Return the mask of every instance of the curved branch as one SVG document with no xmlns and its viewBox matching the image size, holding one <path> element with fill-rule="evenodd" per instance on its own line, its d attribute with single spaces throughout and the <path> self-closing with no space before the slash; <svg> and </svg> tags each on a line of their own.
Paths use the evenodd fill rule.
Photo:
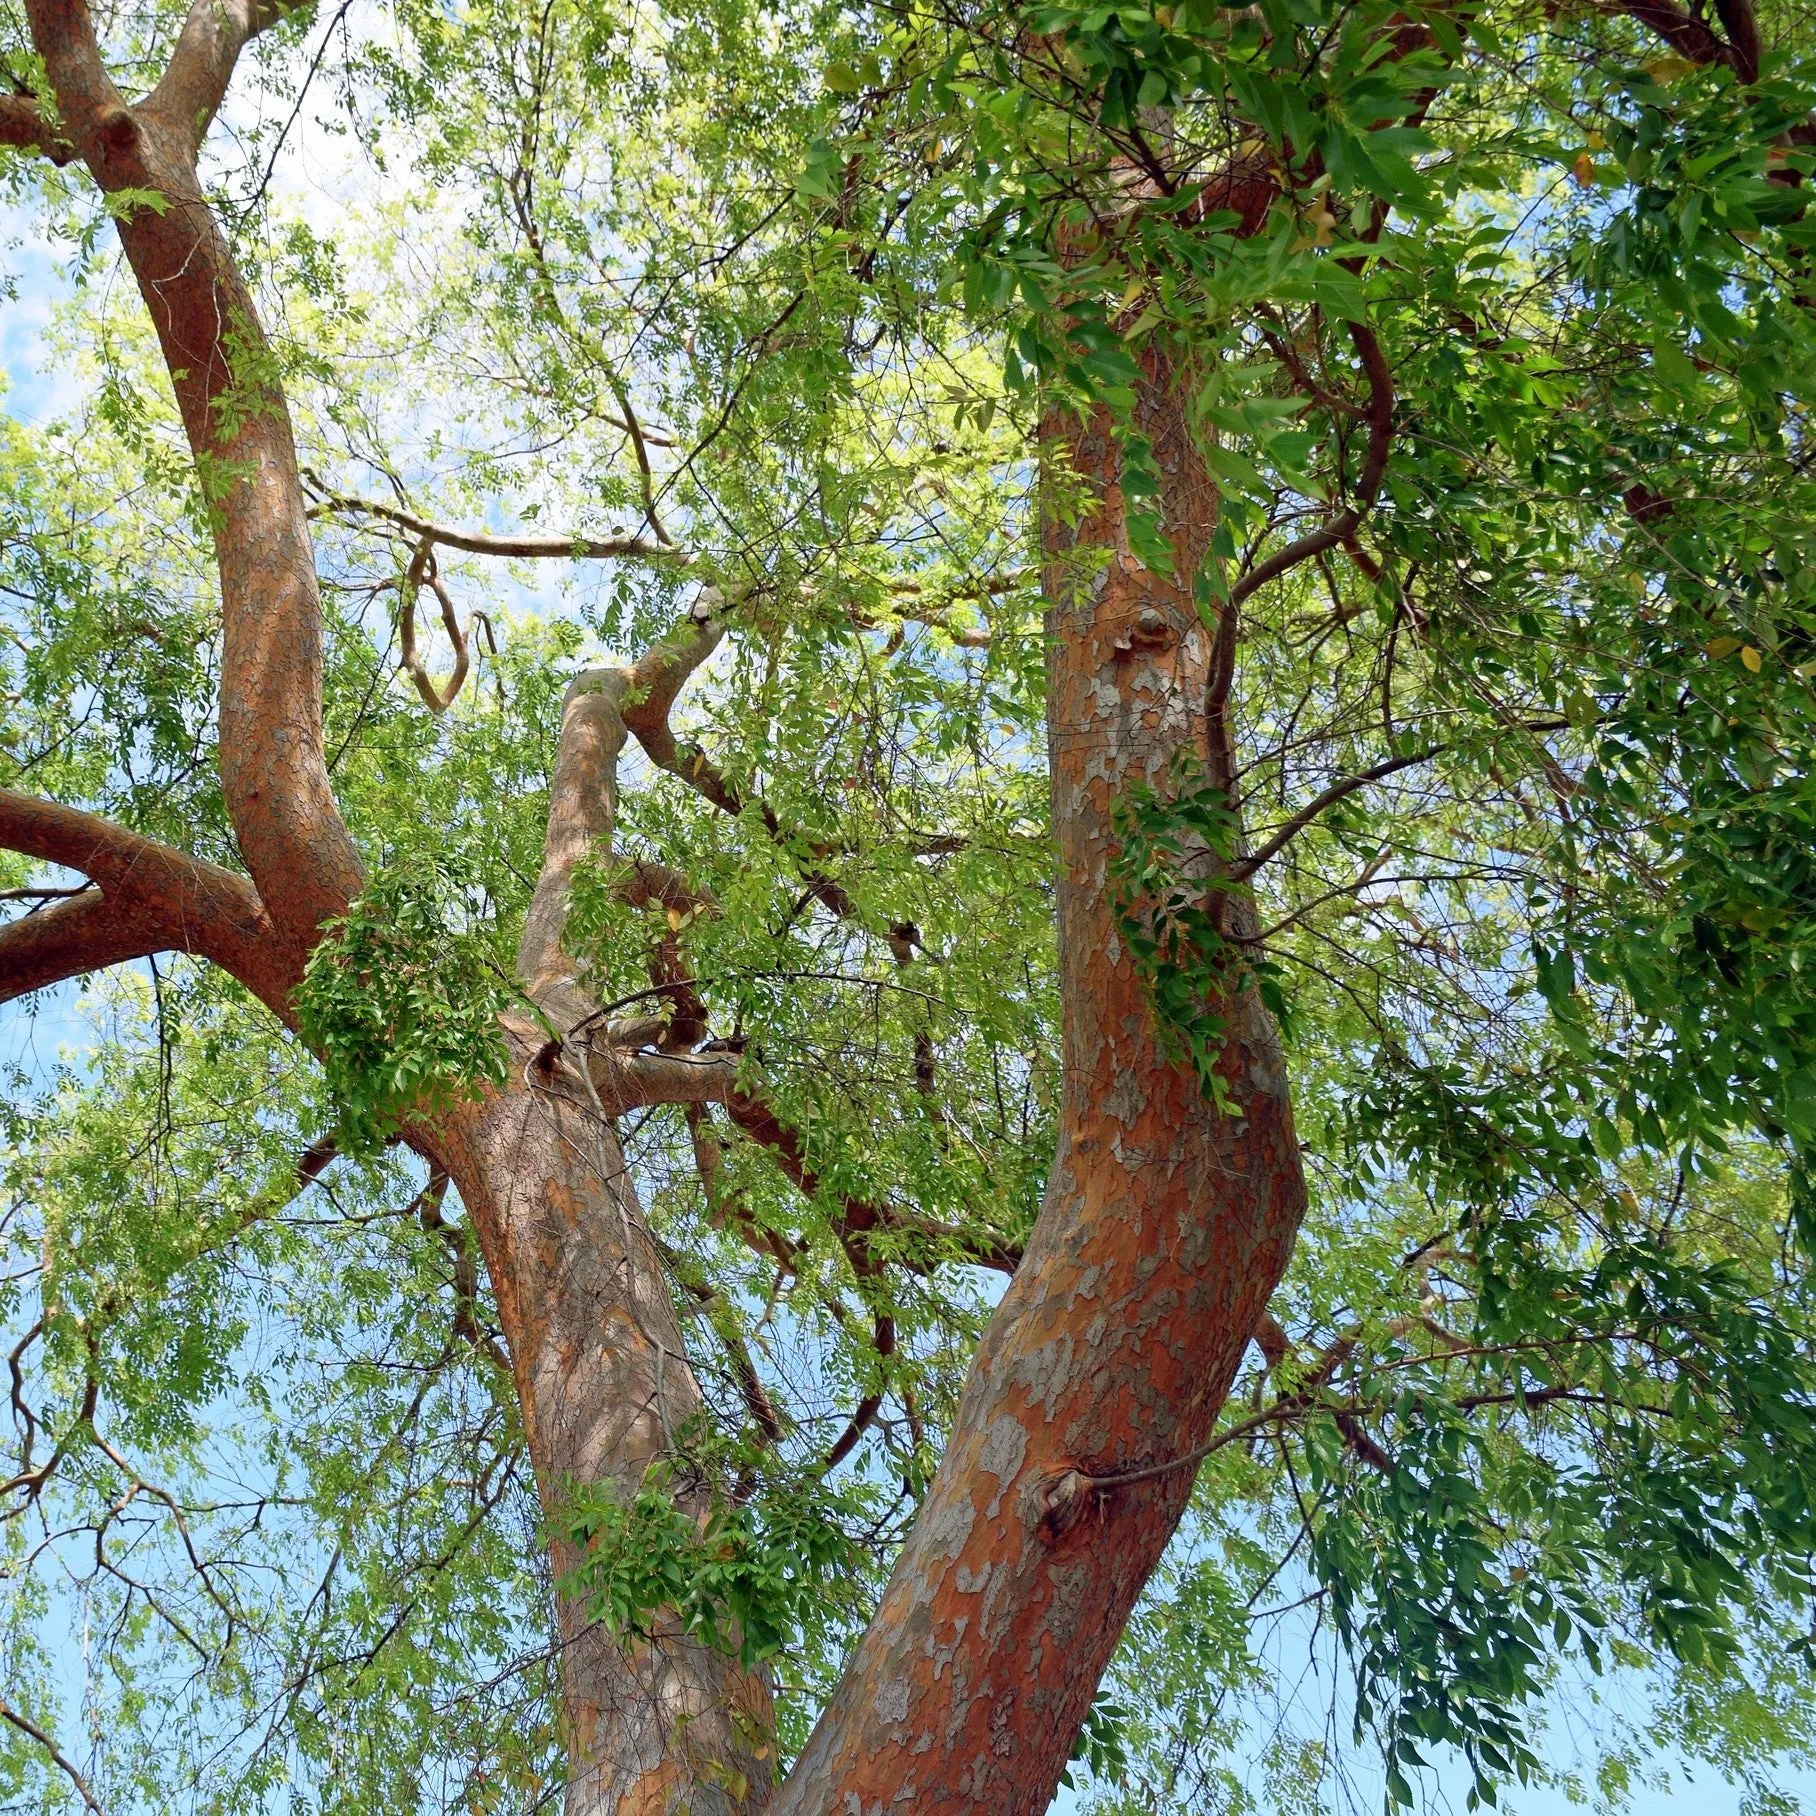
<svg viewBox="0 0 1816 1816">
<path fill-rule="evenodd" d="M 99 887 L 0 927 L 0 1002 L 58 981 L 166 949 L 192 952 L 220 965 L 291 1025 L 290 992 L 300 978 L 304 951 L 274 926 L 253 886 L 245 878 L 76 809 L 0 788 L 0 847 L 84 873 Z"/>
<path fill-rule="evenodd" d="M 426 706 L 438 716 L 447 710 L 460 692 L 469 671 L 471 634 L 476 621 L 486 625 L 489 640 L 491 628 L 483 613 L 470 612 L 465 630 L 461 627 L 452 600 L 437 571 L 430 540 L 421 541 L 400 589 L 398 625 L 401 664 L 409 675 Z M 444 626 L 455 649 L 455 664 L 444 691 L 439 689 L 417 656 L 415 606 L 420 589 L 425 580 L 437 598 Z"/>
<path fill-rule="evenodd" d="M 879 1391 L 865 1395 L 855 1409 L 846 1427 L 814 1472 L 822 1476 L 828 1474 L 854 1449 L 882 1406 L 883 1394 Z M 880 1312 L 875 1315 L 873 1346 L 879 1359 L 885 1360 L 894 1354 L 896 1338 L 895 1320 L 889 1314 Z"/>
<path fill-rule="evenodd" d="M 295 943 L 311 944 L 323 922 L 342 912 L 363 883 L 361 865 L 335 803 L 322 741 L 323 628 L 317 582 L 288 409 L 256 308 L 198 179 L 195 159 L 201 120 L 217 102 L 240 46 L 277 13 L 252 0 L 195 0 L 165 82 L 142 109 L 127 109 L 107 74 L 83 0 L 27 0 L 32 32 L 67 132 L 103 192 L 161 197 L 118 210 L 117 229 L 157 334 L 210 514 L 224 610 L 218 741 L 225 798 L 248 867 L 274 920 Z"/>
<path fill-rule="evenodd" d="M 877 1271 L 885 1260 L 873 1248 L 878 1235 L 904 1237 L 949 1250 L 954 1260 L 1013 1275 L 1023 1257 L 1020 1247 L 886 1204 L 849 1197 L 842 1199 L 835 1231 L 860 1275 Z M 722 1100 L 732 1121 L 746 1136 L 768 1150 L 786 1176 L 809 1198 L 818 1197 L 822 1181 L 807 1163 L 800 1135 L 778 1118 L 762 1097 L 745 1089 L 734 1089 Z M 932 1271 L 932 1262 L 903 1254 L 890 1256 L 914 1273 L 925 1275 Z"/>
<path fill-rule="evenodd" d="M 773 1261 L 787 1273 L 797 1272 L 803 1244 L 758 1222 L 741 1190 L 726 1191 L 722 1182 L 723 1156 L 709 1108 L 704 1105 L 690 1105 L 685 1112 L 698 1175 L 706 1201 L 709 1221 L 715 1229 L 731 1229 L 755 1253 Z"/>
<path fill-rule="evenodd" d="M 613 1116 L 656 1104 L 723 1105 L 739 1132 L 769 1151 L 786 1177 L 809 1199 L 820 1195 L 821 1178 L 808 1163 L 800 1133 L 781 1121 L 765 1096 L 740 1079 L 742 1055 L 731 1046 L 712 1042 L 694 1052 L 640 1051 L 626 1054 L 602 1043 L 585 1048 L 590 1077 L 606 1114 Z M 887 1261 L 898 1261 L 916 1275 L 930 1275 L 935 1262 L 920 1255 L 875 1252 L 879 1236 L 895 1237 L 947 1251 L 946 1258 L 1013 1276 L 1023 1256 L 1020 1246 L 889 1205 L 846 1196 L 833 1228 L 859 1275 L 875 1275 Z M 778 1255 L 785 1266 L 793 1266 L 792 1245 Z"/>
<path fill-rule="evenodd" d="M 1390 372 L 1373 331 L 1361 323 L 1349 324 L 1350 335 L 1368 378 L 1370 393 L 1367 415 L 1369 436 L 1353 504 L 1325 524 L 1290 543 L 1241 578 L 1232 588 L 1225 612 L 1235 610 L 1263 586 L 1303 562 L 1347 543 L 1377 499 L 1386 470 L 1393 436 L 1394 391 Z"/>
<path fill-rule="evenodd" d="M 84 1777 L 45 1730 L 0 1697 L 0 1717 L 38 1744 L 57 1768 L 65 1774 L 81 1799 L 85 1809 L 95 1816 L 104 1816 L 103 1810 Z"/>
<path fill-rule="evenodd" d="M 723 638 L 725 601 L 715 589 L 707 589 L 695 603 L 683 629 L 655 645 L 627 671 L 628 688 L 623 711 L 625 728 L 637 737 L 654 763 L 670 769 L 678 757 L 667 718 L 683 685 L 716 649 Z"/>
<path fill-rule="evenodd" d="M 1275 856 L 1326 810 L 1362 787 L 1410 767 L 1425 763 L 1441 753 L 1445 747 L 1434 744 L 1419 751 L 1386 760 L 1354 775 L 1340 779 L 1322 791 L 1287 821 L 1262 846 L 1233 869 L 1232 880 L 1241 881 L 1251 876 Z"/>
<path fill-rule="evenodd" d="M 388 522 L 431 544 L 473 554 L 526 559 L 644 559 L 685 567 L 694 559 L 686 550 L 636 537 L 589 538 L 584 536 L 556 537 L 471 532 L 438 523 L 402 509 L 371 500 L 326 491 L 313 473 L 306 475 L 319 498 L 318 511 L 367 516 Z"/>
<path fill-rule="evenodd" d="M 633 690 L 622 711 L 625 728 L 634 734 L 651 762 L 678 779 L 728 816 L 738 817 L 747 803 L 736 787 L 698 745 L 679 747 L 669 723 L 669 714 L 682 685 L 716 647 L 723 633 L 716 595 L 707 594 L 695 611 L 696 636 L 671 640 L 647 654 L 631 672 Z M 836 880 L 818 871 L 803 870 L 803 880 L 810 895 L 842 919 L 857 920 L 857 903 Z M 780 819 L 766 801 L 758 798 L 754 804 L 772 840 L 786 844 Z"/>
</svg>

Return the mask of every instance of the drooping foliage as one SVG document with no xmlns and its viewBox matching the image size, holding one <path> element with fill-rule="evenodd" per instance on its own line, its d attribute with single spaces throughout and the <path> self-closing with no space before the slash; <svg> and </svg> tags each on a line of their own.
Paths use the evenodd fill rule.
<svg viewBox="0 0 1816 1816">
<path fill-rule="evenodd" d="M 729 635 L 680 700 L 677 768 L 623 766 L 616 858 L 579 873 L 569 942 L 613 1017 L 695 1024 L 744 1056 L 759 1100 L 622 1121 L 709 1406 L 669 1463 L 723 1485 L 703 1532 L 662 1493 L 575 1506 L 600 1616 L 633 1636 L 663 1606 L 776 1672 L 781 1756 L 797 1749 L 930 1476 L 972 1346 L 1030 1227 L 1050 1151 L 1058 1066 L 1035 519 L 1079 510 L 1050 449 L 1090 409 L 1119 425 L 1130 554 L 1167 562 L 1159 473 L 1131 415 L 1137 373 L 1164 360 L 1222 492 L 1214 560 L 1192 580 L 1209 635 L 1236 626 L 1227 700 L 1206 702 L 1235 768 L 1122 806 L 1124 899 L 1162 1018 L 1208 1073 L 1221 1037 L 1206 991 L 1236 968 L 1279 1012 L 1316 1196 L 1298 1255 L 1081 1745 L 1080 1784 L 1103 1811 L 1317 1807 L 1415 1795 L 1424 1762 L 1451 1762 L 1474 1799 L 1543 1775 L 1618 1806 L 1647 1769 L 1646 1720 L 1766 1797 L 1779 1761 L 1808 1754 L 1816 1381 L 1806 1256 L 1816 1250 L 1816 631 L 1806 413 L 1816 399 L 1811 32 L 1801 13 L 1277 0 L 1254 8 L 504 4 L 302 13 L 265 41 L 211 173 L 277 341 L 303 438 L 330 619 L 326 739 L 336 791 L 376 881 L 300 1005 L 324 1069 L 219 976 L 173 961 L 20 1011 L 8 1144 L 6 1313 L 19 1458 L 8 1488 L 4 1777 L 10 1795 L 129 1808 L 536 1809 L 562 1771 L 535 1503 L 489 1290 L 455 1202 L 384 1143 L 421 1079 L 482 1083 L 505 946 L 534 884 L 561 691 L 589 655 L 640 652 L 714 588 Z M 72 399 L 55 420 L 9 422 L 0 466 L 5 780 L 233 862 L 210 750 L 217 634 L 201 501 L 100 211 L 77 182 L 20 160 L 7 176 L 73 276 L 48 350 Z M 464 611 L 472 674 L 440 715 L 398 667 L 400 615 L 428 602 L 425 525 L 465 527 L 432 576 Z M 177 18 L 152 9 L 111 23 L 118 68 L 152 67 Z M 687 894 L 623 888 L 624 862 L 684 876 Z M 554 556 L 488 554 L 487 535 L 551 542 Z M 10 859 L 20 890 L 70 886 Z"/>
</svg>

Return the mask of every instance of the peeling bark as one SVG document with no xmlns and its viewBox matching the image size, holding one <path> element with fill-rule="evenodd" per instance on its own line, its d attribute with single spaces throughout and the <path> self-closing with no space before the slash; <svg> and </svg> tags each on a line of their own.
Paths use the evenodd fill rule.
<svg viewBox="0 0 1816 1816">
<path fill-rule="evenodd" d="M 513 1032 L 514 1073 L 530 1082 L 504 1092 L 425 1137 L 451 1173 L 480 1240 L 510 1351 L 525 1432 L 545 1512 L 555 1521 L 574 1485 L 607 1482 L 627 1501 L 701 1405 L 659 1254 L 643 1220 L 618 1142 L 570 1067 L 540 1083 L 533 1065 L 541 1034 L 525 1026 Z M 620 1644 L 567 1583 L 582 1555 L 556 1528 L 550 1534 L 570 1771 L 564 1816 L 660 1816 L 682 1807 L 700 1816 L 744 1816 L 763 1807 L 773 1773 L 772 1714 L 767 1680 L 670 1626 L 647 1642 Z M 702 1482 L 681 1503 L 704 1520 L 709 1496 Z"/>
<path fill-rule="evenodd" d="M 1160 1051 L 1144 987 L 1119 938 L 1109 900 L 1113 803 L 1132 782 L 1164 785 L 1177 751 L 1207 758 L 1202 707 L 1213 650 L 1187 590 L 1142 566 L 1127 549 L 1116 449 L 1101 415 L 1080 435 L 1055 417 L 1043 424 L 1044 458 L 1083 480 L 1097 503 L 1074 532 L 1050 516 L 1044 531 L 1049 648 L 1049 730 L 1058 880 L 1064 1071 L 1058 1152 L 1029 1250 L 981 1346 L 938 1474 L 875 1618 L 775 1806 L 787 1816 L 991 1811 L 1001 1816 L 1044 1812 L 1130 1611 L 1185 1509 L 1195 1472 L 1186 1466 L 1107 1493 L 1078 1496 L 1068 1479 L 1162 1464 L 1203 1444 L 1290 1251 L 1306 1200 L 1278 1033 L 1250 991 L 1219 1004 L 1230 1033 L 1220 1067 L 1236 1116 L 1212 1111 L 1189 1070 Z M 1137 413 L 1163 471 L 1165 516 L 1181 575 L 1190 577 L 1207 551 L 1217 502 L 1164 369 L 1155 363 Z"/>
</svg>

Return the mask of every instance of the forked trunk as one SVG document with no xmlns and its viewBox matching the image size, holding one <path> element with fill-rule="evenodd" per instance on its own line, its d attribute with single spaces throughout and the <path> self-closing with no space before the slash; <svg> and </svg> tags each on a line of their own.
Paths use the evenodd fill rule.
<svg viewBox="0 0 1816 1816">
<path fill-rule="evenodd" d="M 528 1444 L 550 1533 L 569 1769 L 564 1816 L 746 1816 L 764 1805 L 773 1773 L 771 1700 L 766 1680 L 670 1626 L 647 1641 L 621 1643 L 590 1612 L 571 1580 L 581 1553 L 559 1533 L 559 1515 L 575 1486 L 608 1483 L 626 1502 L 701 1405 L 671 1298 L 616 1138 L 567 1066 L 543 1075 L 534 1068 L 538 1039 L 519 1034 L 513 1040 L 515 1087 L 449 1123 L 436 1143 L 478 1232 L 508 1341 Z M 693 1510 L 707 1510 L 703 1484 Z"/>
<path fill-rule="evenodd" d="M 1279 1042 L 1252 993 L 1224 999 L 1226 1114 L 1208 1109 L 1191 1068 L 1166 1052 L 1111 908 L 1112 805 L 1137 783 L 1165 790 L 1181 753 L 1213 759 L 1204 704 L 1214 653 L 1189 591 L 1142 566 L 1128 550 L 1116 447 L 1102 419 L 1078 436 L 1054 419 L 1041 432 L 1049 474 L 1077 476 L 1094 496 L 1078 527 L 1044 526 L 1064 1074 L 1057 1156 L 1031 1247 L 979 1350 L 944 1460 L 875 1618 L 775 1808 L 843 1815 L 1042 1812 L 1133 1604 L 1182 1514 L 1201 1445 L 1289 1254 L 1305 1200 Z M 148 911 L 143 841 L 94 846 L 86 815 L 53 827 L 13 797 L 11 819 L 38 827 L 18 848 L 97 871 L 104 898 L 63 912 L 64 974 L 176 943 L 209 953 L 285 1012 L 303 954 L 361 886 L 361 867 L 334 800 L 321 739 L 321 616 L 293 441 L 270 350 L 197 174 L 194 156 L 243 44 L 285 9 L 248 0 L 196 0 L 163 80 L 136 110 L 115 91 L 79 0 L 27 0 L 36 43 L 57 102 L 32 130 L 54 150 L 64 129 L 104 191 L 124 193 L 120 231 L 163 347 L 215 521 L 225 616 L 220 751 L 227 804 L 257 892 L 169 853 L 156 914 Z M 539 1069 L 544 1032 L 517 1024 L 508 1088 L 410 1137 L 454 1177 L 478 1233 L 501 1311 L 535 1474 L 550 1515 L 570 1761 L 567 1816 L 734 1816 L 768 1802 L 770 1700 L 766 1682 L 673 1629 L 625 1646 L 590 1619 L 558 1517 L 576 1485 L 633 1493 L 700 1404 L 667 1286 L 607 1118 L 567 1049 Z M 679 775 L 665 709 L 721 634 L 706 602 L 686 634 L 628 669 L 591 671 L 569 692 L 544 861 L 520 956 L 521 981 L 551 1022 L 571 1034 L 585 1017 L 559 947 L 574 865 L 611 845 L 617 759 L 633 714 L 648 755 Z M 1161 465 L 1166 523 L 1185 577 L 1204 559 L 1217 502 L 1163 365 L 1154 363 L 1136 413 Z M 30 941 L 0 992 L 58 974 Z"/>
</svg>

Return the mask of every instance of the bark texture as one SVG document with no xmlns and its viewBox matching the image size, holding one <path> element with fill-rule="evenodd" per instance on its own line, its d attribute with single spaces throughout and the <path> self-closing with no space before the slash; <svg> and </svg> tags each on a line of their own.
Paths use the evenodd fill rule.
<svg viewBox="0 0 1816 1816">
<path fill-rule="evenodd" d="M 121 213 L 119 233 L 161 346 L 204 493 L 212 506 L 224 631 L 219 750 L 227 806 L 247 865 L 274 923 L 306 948 L 323 921 L 342 911 L 361 885 L 362 871 L 333 796 L 322 744 L 322 627 L 319 594 L 292 433 L 275 357 L 196 173 L 196 148 L 245 37 L 277 12 L 239 17 L 234 8 L 197 0 L 160 88 L 137 108 L 128 107 L 106 73 L 86 9 L 74 0 L 30 0 L 31 27 L 70 137 L 103 192 L 144 191 L 162 199 Z"/>
<path fill-rule="evenodd" d="M 569 1755 L 565 1816 L 659 1816 L 684 1808 L 701 1816 L 732 1816 L 761 1808 L 773 1770 L 771 1699 L 765 1679 L 670 1627 L 646 1643 L 621 1644 L 588 1613 L 584 1597 L 568 1583 L 583 1553 L 559 1532 L 560 1513 L 575 1486 L 607 1482 L 627 1501 L 699 1409 L 700 1401 L 659 1254 L 648 1233 L 615 1135 L 572 1065 L 542 1074 L 534 1066 L 541 1033 L 523 1027 L 513 1032 L 514 1070 L 529 1084 L 501 1093 L 430 1138 L 454 1178 L 481 1242 L 510 1351 L 524 1427 L 544 1509 L 557 1529 L 551 1544 Z M 703 1482 L 681 1500 L 703 1519 L 709 1498 Z"/>
<path fill-rule="evenodd" d="M 550 1517 L 569 1767 L 565 1816 L 661 1816 L 683 1808 L 703 1816 L 737 1816 L 763 1807 L 773 1775 L 772 1710 L 767 1680 L 668 1624 L 645 1642 L 622 1643 L 588 1613 L 586 1594 L 571 1580 L 585 1553 L 559 1526 L 575 1488 L 605 1484 L 628 1503 L 657 1459 L 672 1453 L 701 1404 L 661 1256 L 649 1233 L 610 1118 L 640 1092 L 639 1065 L 617 1059 L 563 944 L 568 889 L 580 861 L 611 853 L 625 699 L 672 692 L 718 641 L 718 628 L 701 621 L 630 668 L 587 670 L 565 698 L 541 873 L 519 947 L 518 974 L 538 1008 L 569 1038 L 557 1048 L 532 1024 L 509 1022 L 514 1085 L 424 1136 L 457 1184 L 480 1239 L 508 1343 L 529 1450 L 545 1511 Z M 702 1522 L 709 1511 L 711 1483 L 681 1484 L 680 1504 Z"/>
<path fill-rule="evenodd" d="M 1145 988 L 1119 937 L 1110 901 L 1113 802 L 1135 782 L 1165 788 L 1176 752 L 1206 757 L 1204 701 L 1214 645 L 1184 588 L 1142 566 L 1128 550 L 1116 448 L 1101 416 L 1080 435 L 1057 417 L 1043 425 L 1044 455 L 1055 474 L 1083 481 L 1091 506 L 1073 531 L 1052 513 L 1044 530 L 1050 681 L 1048 723 L 1056 843 L 1065 1060 L 1058 1151 L 1031 1246 L 981 1346 L 941 1467 L 878 1612 L 775 1807 L 787 1816 L 959 1812 L 1036 1816 L 1046 1808 L 1129 1612 L 1183 1513 L 1196 1472 L 1188 1465 L 1100 1494 L 1081 1481 L 1182 1458 L 1206 1439 L 1258 1318 L 1286 1265 L 1306 1200 L 1278 1035 L 1259 1001 L 1246 991 L 1221 1005 L 1231 1033 L 1220 1066 L 1238 1116 L 1213 1113 L 1190 1071 L 1159 1049 Z M 1207 549 L 1217 502 L 1163 365 L 1152 364 L 1138 412 L 1164 474 L 1164 511 L 1180 574 L 1191 576 Z"/>
<path fill-rule="evenodd" d="M 79 810 L 0 788 L 0 846 L 85 874 L 96 888 L 9 924 L 0 943 L 0 1002 L 71 976 L 162 951 L 186 951 L 208 958 L 239 979 L 284 1021 L 291 1021 L 289 995 L 301 972 L 305 949 L 285 938 L 268 917 L 256 891 L 246 879 Z"/>
</svg>

